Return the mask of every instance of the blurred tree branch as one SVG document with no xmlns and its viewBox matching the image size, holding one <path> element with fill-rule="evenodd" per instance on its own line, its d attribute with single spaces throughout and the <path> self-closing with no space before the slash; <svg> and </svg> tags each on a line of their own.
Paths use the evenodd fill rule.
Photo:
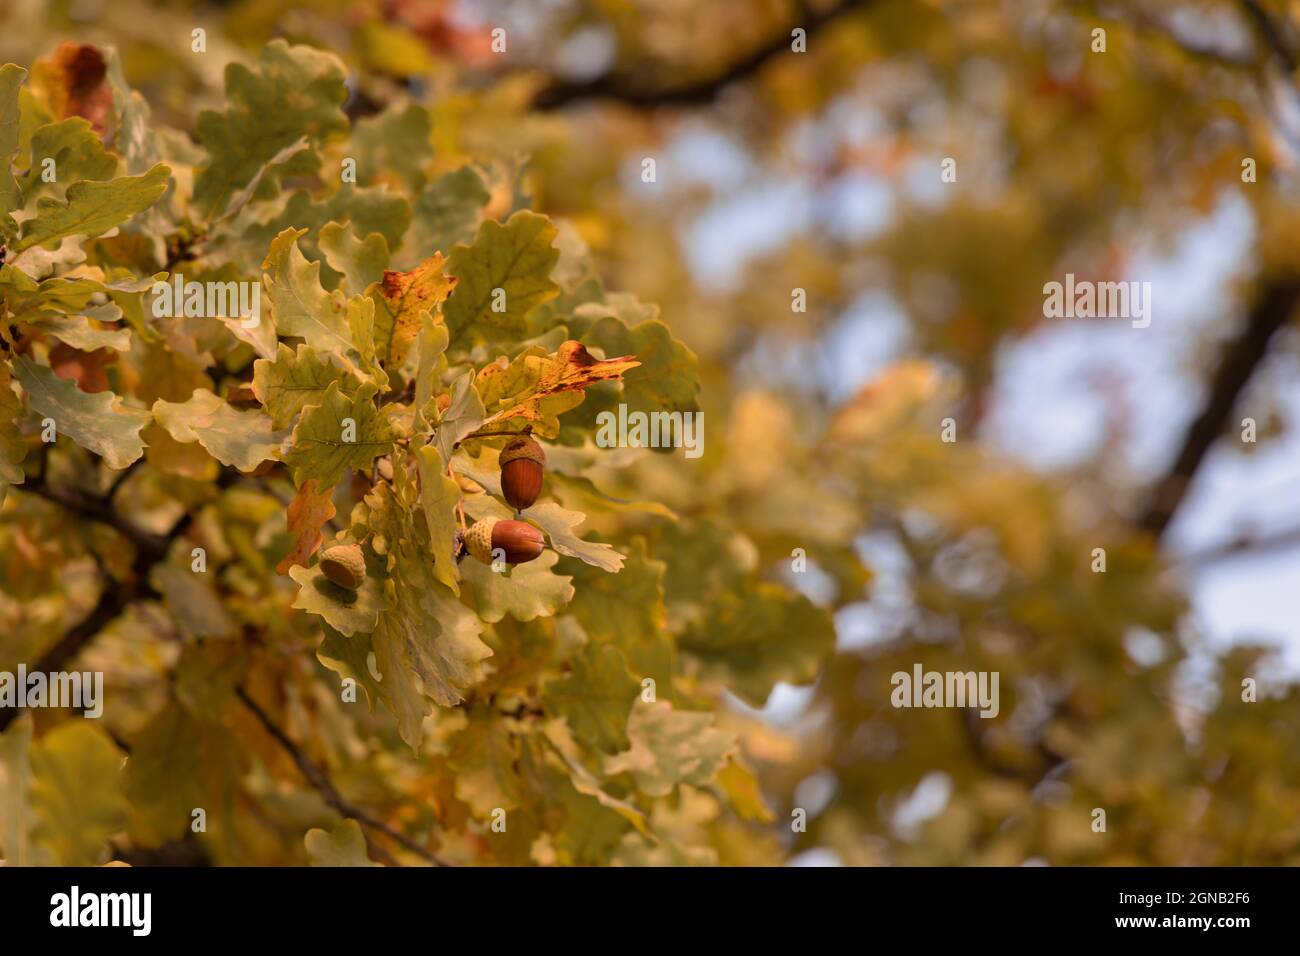
<svg viewBox="0 0 1300 956">
<path fill-rule="evenodd" d="M 791 31 L 799 26 L 806 30 L 807 39 L 811 39 L 814 33 L 842 16 L 871 5 L 876 0 L 842 0 L 820 11 L 804 10 L 804 15 L 768 42 L 715 75 L 670 87 L 650 87 L 641 85 L 616 72 L 608 73 L 591 80 L 576 82 L 557 81 L 542 89 L 533 100 L 534 109 L 553 110 L 577 102 L 598 99 L 611 99 L 636 108 L 703 105 L 713 101 L 721 90 L 732 83 L 747 79 L 776 57 L 791 50 Z"/>
<path fill-rule="evenodd" d="M 1288 73 L 1294 73 L 1297 68 L 1297 58 L 1285 36 L 1286 26 L 1275 21 L 1270 13 L 1256 0 L 1241 0 L 1241 4 L 1248 17 L 1265 40 L 1274 54 L 1281 62 Z"/>
<path fill-rule="evenodd" d="M 1238 335 L 1224 349 L 1201 410 L 1189 425 L 1179 452 L 1167 473 L 1154 486 L 1136 525 L 1158 539 L 1162 537 L 1184 499 L 1197 472 L 1214 442 L 1224 430 L 1244 388 L 1267 353 L 1274 335 L 1291 317 L 1300 301 L 1300 278 L 1288 277 L 1267 284 Z"/>
<path fill-rule="evenodd" d="M 341 815 L 354 820 L 367 829 L 382 833 L 409 851 L 436 866 L 447 866 L 451 865 L 426 849 L 401 832 L 345 800 L 333 784 L 325 770 L 309 759 L 283 729 L 277 725 L 260 705 L 241 686 L 236 688 L 237 695 L 266 731 L 289 755 L 305 779 L 322 797 L 328 805 Z M 367 833 L 367 845 L 373 855 L 390 865 L 397 865 L 396 861 L 380 847 L 376 845 Z"/>
<path fill-rule="evenodd" d="M 17 491 L 35 494 L 59 505 L 74 514 L 118 531 L 134 545 L 136 551 L 130 578 L 120 583 L 105 574 L 105 583 L 98 600 L 87 616 L 61 636 L 32 666 L 31 670 L 47 673 L 63 670 L 97 634 L 136 601 L 159 596 L 148 579 L 151 569 L 165 559 L 173 542 L 183 536 L 193 523 L 196 511 L 187 511 L 165 535 L 152 535 L 125 522 L 112 506 L 112 497 L 121 483 L 116 480 L 107 495 L 95 497 L 49 485 L 44 471 L 39 477 L 17 487 Z M 224 466 L 216 481 L 217 489 L 229 487 L 241 474 L 234 468 Z M 19 712 L 17 708 L 0 710 L 0 732 L 4 731 Z"/>
<path fill-rule="evenodd" d="M 1300 546 L 1300 526 L 1269 534 L 1247 535 L 1240 536 L 1214 546 L 1179 557 L 1178 564 L 1188 567 L 1197 567 L 1243 555 L 1265 553 Z"/>
</svg>

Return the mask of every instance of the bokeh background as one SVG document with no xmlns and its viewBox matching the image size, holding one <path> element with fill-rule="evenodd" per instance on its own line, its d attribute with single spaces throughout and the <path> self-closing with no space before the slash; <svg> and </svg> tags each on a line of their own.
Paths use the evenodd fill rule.
<svg viewBox="0 0 1300 956">
<path fill-rule="evenodd" d="M 772 823 L 715 837 L 723 862 L 829 864 L 1279 864 L 1300 860 L 1300 461 L 1297 303 L 1300 4 L 1259 0 L 1136 0 L 1121 4 L 1033 0 L 375 0 L 371 2 L 7 0 L 0 4 L 0 60 L 28 64 L 66 39 L 113 45 L 159 121 L 192 131 L 197 110 L 220 103 L 224 63 L 252 59 L 273 36 L 330 48 L 349 63 L 354 118 L 414 97 L 433 111 L 435 148 L 450 169 L 467 154 L 520 165 L 537 209 L 570 222 L 610 285 L 649 302 L 701 359 L 706 456 L 655 458 L 639 488 L 684 515 L 710 516 L 696 566 L 667 568 L 669 599 L 718 570 L 710 556 L 735 547 L 836 615 L 837 649 L 815 686 L 778 686 L 762 709 L 728 701 Z M 1003 711 L 997 720 L 889 707 L 890 674 L 919 662 L 931 670 L 999 670 Z M 1042 286 L 1065 275 L 1152 283 L 1154 321 L 1044 319 Z M 206 27 L 209 54 L 195 57 L 175 39 Z M 807 810 L 807 832 L 788 832 L 793 809 Z M 492 28 L 506 28 L 507 52 L 490 49 Z M 807 573 L 790 570 L 794 548 L 809 555 Z M 1092 572 L 1093 548 L 1106 548 L 1106 573 Z M 1258 682 L 1258 701 L 1242 701 L 1242 679 Z M 1258 442 L 1242 442 L 1242 419 L 1257 423 Z M 791 51 L 793 28 L 806 29 L 806 52 Z M 956 421 L 957 442 L 939 441 L 946 417 Z M 941 181 L 943 159 L 956 159 L 956 182 Z M 656 159 L 656 182 L 641 179 L 644 158 Z M 1090 826 L 1097 807 L 1107 809 L 1106 833 Z M 807 311 L 791 310 L 794 289 L 805 290 Z"/>
</svg>

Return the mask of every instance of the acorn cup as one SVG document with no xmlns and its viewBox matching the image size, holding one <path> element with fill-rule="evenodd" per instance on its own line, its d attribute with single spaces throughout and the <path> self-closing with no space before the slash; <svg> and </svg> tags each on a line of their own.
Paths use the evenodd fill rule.
<svg viewBox="0 0 1300 956">
<path fill-rule="evenodd" d="M 523 521 L 485 518 L 472 525 L 465 534 L 465 545 L 469 553 L 483 563 L 490 565 L 494 562 L 494 553 L 499 552 L 504 556 L 505 562 L 512 565 L 530 562 L 540 556 L 544 548 L 544 538 L 537 528 Z"/>
<path fill-rule="evenodd" d="M 502 494 L 517 513 L 529 507 L 537 500 L 542 487 L 545 462 L 545 453 L 539 444 L 527 433 L 511 439 L 503 448 L 499 456 Z"/>
<path fill-rule="evenodd" d="M 353 544 L 333 546 L 322 552 L 319 562 L 320 570 L 326 578 L 336 585 L 351 590 L 356 590 L 362 586 L 366 577 L 364 557 L 360 546 Z"/>
</svg>

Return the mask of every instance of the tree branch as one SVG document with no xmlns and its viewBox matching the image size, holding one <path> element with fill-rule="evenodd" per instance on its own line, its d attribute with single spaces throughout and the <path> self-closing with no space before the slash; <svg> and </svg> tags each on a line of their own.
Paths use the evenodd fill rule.
<svg viewBox="0 0 1300 956">
<path fill-rule="evenodd" d="M 1269 534 L 1263 534 L 1255 536 L 1241 536 L 1199 551 L 1175 557 L 1176 562 L 1181 566 L 1195 568 L 1240 556 L 1284 550 L 1300 546 L 1300 526 Z"/>
<path fill-rule="evenodd" d="M 639 84 L 618 73 L 609 73 L 589 81 L 575 82 L 556 82 L 542 89 L 534 98 L 533 105 L 536 110 L 553 110 L 577 102 L 598 99 L 611 99 L 636 108 L 703 105 L 710 102 L 729 84 L 749 78 L 776 57 L 791 50 L 791 29 L 803 27 L 809 40 L 817 31 L 844 15 L 870 5 L 875 0 L 842 0 L 822 11 L 810 11 L 768 42 L 715 75 L 669 87 L 650 87 Z"/>
<path fill-rule="evenodd" d="M 1249 314 L 1242 330 L 1223 352 L 1200 412 L 1189 426 L 1181 447 L 1169 471 L 1153 487 L 1146 505 L 1137 522 L 1137 527 L 1158 539 L 1162 537 L 1184 499 L 1198 470 L 1215 440 L 1224 430 L 1242 391 L 1267 353 L 1273 336 L 1292 316 L 1300 299 L 1300 279 L 1290 278 L 1269 283 Z"/>
<path fill-rule="evenodd" d="M 1290 74 L 1297 70 L 1297 57 L 1283 36 L 1284 28 L 1275 22 L 1272 17 L 1257 0 L 1241 0 L 1241 5 L 1274 54 Z"/>
<path fill-rule="evenodd" d="M 69 630 L 44 652 L 31 670 L 46 673 L 62 671 L 98 633 L 136 601 L 159 596 L 148 580 L 151 569 L 166 558 L 172 543 L 184 535 L 193 523 L 197 509 L 184 514 L 165 535 L 154 535 L 140 530 L 122 519 L 112 508 L 109 497 L 98 498 L 48 484 L 44 472 L 39 478 L 14 487 L 16 491 L 32 493 L 60 505 L 74 514 L 114 529 L 132 542 L 136 550 L 130 579 L 122 583 L 107 578 L 99 599 L 87 616 Z M 224 466 L 215 483 L 219 490 L 230 486 L 241 474 L 235 469 Z M 17 708 L 0 709 L 0 732 L 4 731 L 20 712 Z"/>
<path fill-rule="evenodd" d="M 380 832 L 411 852 L 435 866 L 447 866 L 451 865 L 426 849 L 401 832 L 345 800 L 334 786 L 324 769 L 312 762 L 289 737 L 252 698 L 241 685 L 236 688 L 236 693 L 265 729 L 290 756 L 307 782 L 319 792 L 328 805 L 343 816 L 354 820 L 363 826 Z"/>
</svg>

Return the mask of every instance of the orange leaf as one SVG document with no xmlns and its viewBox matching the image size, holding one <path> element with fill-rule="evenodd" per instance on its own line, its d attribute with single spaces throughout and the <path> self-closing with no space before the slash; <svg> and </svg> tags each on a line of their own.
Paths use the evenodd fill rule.
<svg viewBox="0 0 1300 956">
<path fill-rule="evenodd" d="M 332 500 L 333 487 L 318 491 L 315 479 L 308 479 L 288 506 L 287 513 L 288 530 L 294 537 L 294 545 L 277 566 L 277 573 L 285 575 L 293 565 L 303 565 L 319 547 L 322 541 L 321 528 L 337 513 Z"/>
<path fill-rule="evenodd" d="M 488 409 L 498 408 L 483 424 L 496 423 L 515 418 L 546 423 L 557 414 L 581 403 L 581 395 L 571 402 L 546 402 L 548 398 L 564 393 L 581 392 L 597 382 L 620 379 L 624 372 L 642 364 L 632 355 L 603 360 L 597 359 L 577 340 L 564 341 L 553 355 L 522 354 L 510 363 L 499 360 L 480 371 L 475 384 Z M 543 427 L 542 434 L 552 434 Z"/>
<path fill-rule="evenodd" d="M 51 349 L 49 359 L 53 371 L 60 378 L 75 381 L 81 390 L 88 393 L 96 393 L 106 391 L 111 387 L 107 376 L 106 367 L 117 362 L 117 353 L 107 348 L 87 352 L 79 350 L 60 342 Z"/>
<path fill-rule="evenodd" d="M 58 120 L 78 115 L 89 121 L 97 134 L 104 136 L 113 104 L 112 93 L 106 82 L 107 65 L 101 52 L 92 45 L 65 42 L 60 45 L 52 57 L 36 61 L 33 67 L 33 82 L 41 88 L 47 98 L 47 105 Z"/>
</svg>

